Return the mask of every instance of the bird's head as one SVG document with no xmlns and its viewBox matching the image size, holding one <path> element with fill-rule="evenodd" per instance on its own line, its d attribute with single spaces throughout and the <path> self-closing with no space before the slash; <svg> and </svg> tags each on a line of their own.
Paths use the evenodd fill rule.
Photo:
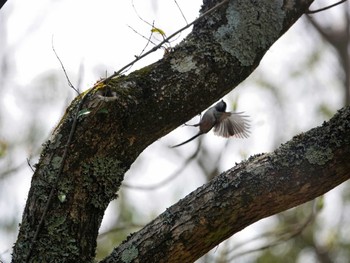
<svg viewBox="0 0 350 263">
<path fill-rule="evenodd" d="M 226 110 L 227 105 L 226 104 L 222 99 L 220 102 L 215 105 L 215 109 L 219 112 L 225 112 Z"/>
</svg>

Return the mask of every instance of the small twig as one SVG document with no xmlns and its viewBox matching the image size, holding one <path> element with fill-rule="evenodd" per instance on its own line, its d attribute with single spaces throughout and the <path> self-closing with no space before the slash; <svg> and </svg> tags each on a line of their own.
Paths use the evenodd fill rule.
<svg viewBox="0 0 350 263">
<path fill-rule="evenodd" d="M 60 64 L 66 78 L 69 86 L 71 88 L 76 92 L 78 93 L 76 94 L 80 94 L 80 93 L 74 86 L 71 82 L 68 76 L 64 66 L 54 47 L 53 36 L 52 37 L 52 49 L 54 53 Z"/>
<path fill-rule="evenodd" d="M 150 42 L 151 43 L 155 46 L 157 44 L 152 41 L 151 40 L 151 39 L 153 35 L 153 31 L 151 29 L 151 33 L 149 37 L 147 38 L 135 30 L 135 29 L 128 25 L 128 27 L 132 30 L 137 34 L 143 38 L 147 40 L 146 44 L 138 56 L 135 56 L 136 58 L 142 55 L 148 46 Z M 130 70 L 131 69 L 133 65 L 130 65 L 128 69 L 126 70 Z M 152 27 L 153 29 L 153 24 Z"/>
<path fill-rule="evenodd" d="M 103 83 L 105 83 L 117 76 L 126 69 L 148 55 L 156 51 L 160 48 L 171 39 L 178 34 L 191 26 L 195 23 L 199 21 L 229 1 L 230 0 L 223 0 L 223 1 L 219 3 L 210 9 L 203 13 L 203 14 L 193 21 L 175 32 L 161 42 L 157 45 L 153 47 L 153 48 L 142 55 L 138 57 L 117 71 L 115 72 L 110 76 L 96 83 L 94 86 L 95 87 Z"/>
<path fill-rule="evenodd" d="M 147 43 L 146 48 L 148 44 L 148 43 L 152 43 L 155 47 L 156 46 L 156 42 L 155 44 L 152 40 L 151 42 L 151 39 L 146 37 L 138 32 L 133 28 L 129 25 L 127 25 L 128 27 L 138 35 L 147 40 Z M 152 34 L 151 35 L 152 37 L 153 32 L 151 31 Z"/>
<path fill-rule="evenodd" d="M 64 146 L 64 150 L 62 156 L 62 161 L 58 170 L 57 175 L 50 192 L 42 215 L 38 224 L 30 245 L 28 254 L 27 254 L 25 262 L 29 262 L 33 248 L 38 238 L 38 236 L 42 227 L 50 205 L 53 199 L 54 194 L 63 171 L 65 162 L 67 158 L 68 150 L 69 147 L 73 138 L 74 133 L 76 129 L 77 122 L 79 115 L 81 109 L 86 97 L 89 92 L 87 92 L 80 101 L 77 106 L 77 110 L 75 114 L 66 145 Z M 60 63 L 66 77 L 69 86 L 79 94 L 80 94 L 78 90 L 74 87 L 70 80 L 62 63 L 54 48 L 53 41 L 52 37 L 52 48 L 56 56 Z"/>
<path fill-rule="evenodd" d="M 140 16 L 136 9 L 135 4 L 134 6 L 134 1 L 132 0 L 132 6 L 136 15 L 137 15 L 139 19 L 145 23 L 150 26 L 152 26 L 152 24 L 147 21 Z"/>
<path fill-rule="evenodd" d="M 173 180 L 179 176 L 182 172 L 198 154 L 200 149 L 200 144 L 198 144 L 196 151 L 187 159 L 181 167 L 170 175 L 170 176 L 163 180 L 155 184 L 146 186 L 134 185 L 130 185 L 126 183 L 123 183 L 122 186 L 130 189 L 141 190 L 153 190 L 161 187 L 165 185 Z"/>
<path fill-rule="evenodd" d="M 282 243 L 292 239 L 301 234 L 305 229 L 315 218 L 317 212 L 315 206 L 315 200 L 314 202 L 312 211 L 306 220 L 295 229 L 292 231 L 285 233 L 280 234 L 280 236 L 274 241 L 268 244 L 260 246 L 260 247 L 252 249 L 247 250 L 236 254 L 230 257 L 228 261 L 230 262 L 237 258 L 241 256 L 259 251 L 271 248 L 276 246 Z M 263 234 L 263 237 L 266 236 L 273 234 L 273 232 L 270 232 Z M 236 247 L 237 248 L 248 243 L 247 242 L 247 241 Z M 249 241 L 253 241 L 257 239 L 255 238 L 251 240 Z"/>
<path fill-rule="evenodd" d="M 338 5 L 343 3 L 347 1 L 348 0 L 342 0 L 334 4 L 327 6 L 326 7 L 314 10 L 309 10 L 305 13 L 308 14 L 312 14 L 317 13 L 323 11 L 324 11 Z"/>
<path fill-rule="evenodd" d="M 144 53 L 149 44 L 149 43 L 153 43 L 151 44 L 156 45 L 155 43 L 151 41 L 151 39 L 153 35 L 153 31 L 151 29 L 151 33 L 147 40 L 147 42 L 145 46 L 142 50 L 140 54 L 138 55 L 140 56 Z M 154 26 L 154 22 L 153 20 L 152 29 Z"/>
<path fill-rule="evenodd" d="M 185 20 L 186 24 L 188 24 L 188 22 L 183 12 L 182 11 L 182 10 L 176 0 L 174 0 L 174 1 L 178 8 L 184 20 Z"/>
<path fill-rule="evenodd" d="M 26 158 L 27 163 L 30 168 L 32 171 L 32 172 L 36 172 L 35 171 L 30 162 L 30 159 L 28 158 Z"/>
</svg>

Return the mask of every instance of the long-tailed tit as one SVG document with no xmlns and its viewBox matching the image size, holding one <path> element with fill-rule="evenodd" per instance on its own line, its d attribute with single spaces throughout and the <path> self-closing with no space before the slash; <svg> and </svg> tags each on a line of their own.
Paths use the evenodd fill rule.
<svg viewBox="0 0 350 263">
<path fill-rule="evenodd" d="M 199 127 L 199 131 L 196 135 L 182 143 L 172 146 L 172 148 L 180 146 L 189 142 L 201 135 L 209 132 L 214 127 L 214 134 L 220 136 L 227 138 L 233 136 L 240 138 L 247 138 L 249 135 L 249 129 L 250 127 L 247 115 L 243 115 L 242 112 L 232 113 L 234 112 L 225 112 L 227 106 L 225 102 L 222 100 L 214 106 L 210 108 L 206 111 L 198 124 L 192 125 L 187 125 L 190 126 Z"/>
</svg>

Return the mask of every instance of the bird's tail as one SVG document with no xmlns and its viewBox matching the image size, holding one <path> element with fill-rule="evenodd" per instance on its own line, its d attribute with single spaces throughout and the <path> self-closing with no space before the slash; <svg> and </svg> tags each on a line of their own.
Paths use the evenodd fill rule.
<svg viewBox="0 0 350 263">
<path fill-rule="evenodd" d="M 203 134 L 200 132 L 198 133 L 194 136 L 187 140 L 179 144 L 172 146 L 170 147 L 173 148 L 178 147 L 183 145 L 191 141 L 201 135 Z"/>
</svg>

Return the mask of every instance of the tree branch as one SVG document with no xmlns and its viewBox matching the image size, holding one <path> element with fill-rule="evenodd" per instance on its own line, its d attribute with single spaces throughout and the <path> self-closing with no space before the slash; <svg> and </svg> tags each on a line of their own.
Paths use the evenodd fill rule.
<svg viewBox="0 0 350 263">
<path fill-rule="evenodd" d="M 254 156 L 221 174 L 205 185 L 199 188 L 171 207 L 141 230 L 132 235 L 109 256 L 99 263 L 125 262 L 125 257 L 129 255 L 128 262 L 193 262 L 208 251 L 247 226 L 259 220 L 311 200 L 325 193 L 350 178 L 350 106 L 343 109 L 328 122 L 303 134 L 297 136 L 271 153 Z"/>
<path fill-rule="evenodd" d="M 258 65 L 264 54 L 271 46 L 307 9 L 314 0 L 300 0 L 296 6 L 293 0 L 279 1 L 260 1 L 230 0 L 196 22 L 191 34 L 164 58 L 127 76 L 120 76 L 99 82 L 93 88 L 77 97 L 68 108 L 64 116 L 45 145 L 33 177 L 17 240 L 13 252 L 13 262 L 23 262 L 31 246 L 32 252 L 28 261 L 47 262 L 90 262 L 94 259 L 98 229 L 110 200 L 115 199 L 125 173 L 141 152 L 149 145 L 192 117 L 229 92 L 249 75 Z M 202 13 L 204 13 L 223 2 L 218 0 L 205 0 Z M 42 228 L 36 237 L 35 231 L 44 213 Z M 32 248 L 32 242 L 35 235 L 37 242 Z"/>
</svg>

